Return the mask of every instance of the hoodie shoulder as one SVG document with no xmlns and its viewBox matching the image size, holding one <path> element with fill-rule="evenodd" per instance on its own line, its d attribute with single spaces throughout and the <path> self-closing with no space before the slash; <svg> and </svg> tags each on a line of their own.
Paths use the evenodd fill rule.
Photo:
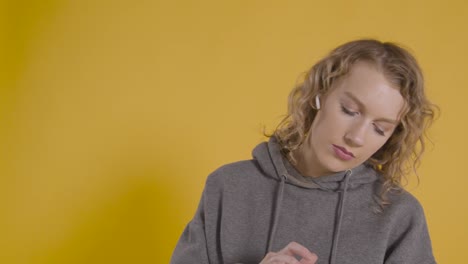
<svg viewBox="0 0 468 264">
<path fill-rule="evenodd" d="M 416 197 L 407 191 L 403 190 L 398 193 L 393 193 L 389 195 L 390 202 L 391 204 L 386 209 L 391 216 L 390 219 L 392 219 L 392 224 L 398 231 L 405 232 L 404 230 L 415 226 L 426 226 L 426 222 L 425 215 L 423 207 Z"/>
<path fill-rule="evenodd" d="M 261 173 L 260 169 L 256 160 L 243 160 L 224 165 L 220 167 L 214 171 L 208 176 L 206 184 L 210 186 L 216 185 L 218 186 L 223 185 L 227 182 L 237 181 L 242 180 L 250 179 L 255 176 Z"/>
<path fill-rule="evenodd" d="M 391 194 L 391 204 L 389 208 L 390 217 L 386 218 L 390 221 L 389 241 L 388 245 L 386 263 L 435 263 L 434 257 L 432 253 L 432 247 L 425 216 L 423 208 L 419 201 L 410 193 L 403 190 L 400 194 Z"/>
<path fill-rule="evenodd" d="M 403 189 L 397 193 L 391 193 L 389 194 L 389 198 L 391 203 L 391 207 L 395 207 L 402 211 L 404 211 L 410 213 L 421 213 L 422 211 L 422 206 L 416 197 L 414 196 L 409 192 Z"/>
</svg>

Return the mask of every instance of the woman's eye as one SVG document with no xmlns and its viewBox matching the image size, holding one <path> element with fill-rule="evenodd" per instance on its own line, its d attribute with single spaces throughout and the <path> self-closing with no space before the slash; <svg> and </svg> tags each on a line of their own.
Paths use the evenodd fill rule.
<svg viewBox="0 0 468 264">
<path fill-rule="evenodd" d="M 385 132 L 381 129 L 378 127 L 374 125 L 376 133 L 382 136 L 385 136 Z"/>
<path fill-rule="evenodd" d="M 341 106 L 341 108 L 342 112 L 348 115 L 353 116 L 358 115 L 358 112 L 354 112 L 350 110 L 343 106 Z"/>
</svg>

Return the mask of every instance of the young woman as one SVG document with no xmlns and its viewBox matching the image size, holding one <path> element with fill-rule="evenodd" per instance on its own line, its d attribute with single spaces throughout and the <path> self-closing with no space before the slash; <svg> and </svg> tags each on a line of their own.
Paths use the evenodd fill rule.
<svg viewBox="0 0 468 264">
<path fill-rule="evenodd" d="M 171 263 L 353 263 L 435 263 L 422 206 L 412 195 L 402 189 L 401 182 L 408 170 L 416 166 L 424 149 L 424 132 L 434 117 L 433 105 L 426 99 L 422 73 L 415 59 L 404 49 L 392 43 L 384 43 L 374 40 L 356 40 L 340 46 L 312 67 L 301 84 L 292 91 L 289 98 L 289 113 L 267 142 L 259 144 L 253 151 L 253 159 L 223 166 L 209 176 L 196 214 L 184 231 L 173 253 Z"/>
</svg>

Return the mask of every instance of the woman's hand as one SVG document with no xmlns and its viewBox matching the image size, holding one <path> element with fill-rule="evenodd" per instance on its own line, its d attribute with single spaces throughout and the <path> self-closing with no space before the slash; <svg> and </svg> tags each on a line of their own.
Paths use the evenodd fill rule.
<svg viewBox="0 0 468 264">
<path fill-rule="evenodd" d="M 281 250 L 277 252 L 269 252 L 263 259 L 260 264 L 315 264 L 318 258 L 317 255 L 311 252 L 305 247 L 296 242 L 290 242 L 286 247 Z M 301 257 L 299 262 L 295 256 Z"/>
</svg>

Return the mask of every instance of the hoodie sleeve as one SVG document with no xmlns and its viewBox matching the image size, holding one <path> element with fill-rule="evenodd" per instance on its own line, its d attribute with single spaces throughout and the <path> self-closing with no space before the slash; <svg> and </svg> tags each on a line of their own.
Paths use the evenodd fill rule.
<svg viewBox="0 0 468 264">
<path fill-rule="evenodd" d="M 192 263 L 209 264 L 207 263 L 215 264 L 223 262 L 220 251 L 219 238 L 219 229 L 222 206 L 223 194 L 226 177 L 226 172 L 221 168 L 208 175 L 205 185 L 197 210 L 194 217 L 188 224 L 181 235 L 171 258 L 170 264 L 179 264 Z"/>
<path fill-rule="evenodd" d="M 395 239 L 393 243 L 389 245 L 384 264 L 408 263 L 429 264 L 435 264 L 436 262 L 433 255 L 431 243 L 425 218 L 423 210 L 421 206 L 417 200 L 413 198 L 412 205 L 403 212 L 402 213 L 400 220 L 397 224 L 397 227 L 393 235 Z"/>
<path fill-rule="evenodd" d="M 188 223 L 179 239 L 171 258 L 170 264 L 201 263 L 210 263 L 208 259 L 206 236 L 205 232 L 204 209 L 204 196 L 203 194 L 198 207 L 195 215 L 193 219 Z"/>
</svg>

